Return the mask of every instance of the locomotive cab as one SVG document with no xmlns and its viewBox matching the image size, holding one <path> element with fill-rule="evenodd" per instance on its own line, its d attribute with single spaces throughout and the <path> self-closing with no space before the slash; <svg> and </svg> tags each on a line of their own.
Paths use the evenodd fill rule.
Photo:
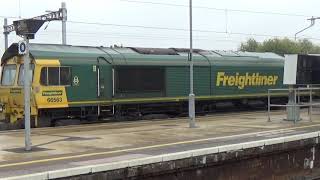
<svg viewBox="0 0 320 180">
<path fill-rule="evenodd" d="M 21 121 L 18 121 L 18 119 L 22 119 L 24 115 L 24 96 L 23 92 L 24 78 L 24 69 L 23 58 L 19 56 L 14 56 L 2 64 L 1 84 L 0 89 L 0 119 L 6 123 L 10 123 L 12 126 L 16 126 L 20 127 L 22 126 Z M 30 66 L 30 79 L 33 80 L 34 69 L 35 67 L 33 61 Z M 34 107 L 31 108 L 33 116 L 35 114 Z M 33 98 L 31 98 L 32 107 L 33 105 Z"/>
<path fill-rule="evenodd" d="M 78 121 L 96 118 L 102 114 L 107 114 L 111 112 L 110 108 L 112 92 L 112 85 L 111 76 L 112 72 L 110 64 L 106 57 L 101 57 L 93 53 L 85 53 L 88 48 L 79 48 L 78 54 L 71 51 L 66 54 L 70 57 L 66 58 L 63 53 L 52 51 L 60 48 L 61 52 L 66 51 L 65 46 L 48 45 L 44 49 L 41 45 L 35 44 L 30 44 L 30 54 L 31 64 L 30 68 L 31 90 L 30 94 L 31 116 L 31 127 L 45 127 L 65 123 L 81 123 Z M 24 80 L 23 67 L 23 57 L 18 54 L 17 45 L 15 42 L 5 52 L 1 60 L 1 65 L 3 69 L 0 85 L 0 129 L 13 129 L 22 128 L 24 123 L 24 95 L 23 84 Z M 70 50 L 75 49 L 70 46 Z M 82 57 L 84 53 L 86 56 Z"/>
</svg>

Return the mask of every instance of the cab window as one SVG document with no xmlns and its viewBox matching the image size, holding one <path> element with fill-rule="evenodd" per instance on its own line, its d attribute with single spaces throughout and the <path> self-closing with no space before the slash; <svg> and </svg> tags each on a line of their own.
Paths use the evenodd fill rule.
<svg viewBox="0 0 320 180">
<path fill-rule="evenodd" d="M 16 73 L 17 67 L 17 66 L 13 64 L 11 65 L 5 65 L 3 68 L 1 83 L 2 85 L 7 86 L 13 85 L 15 80 Z"/>
<path fill-rule="evenodd" d="M 71 85 L 71 72 L 70 67 L 60 67 L 60 85 Z"/>
<path fill-rule="evenodd" d="M 41 85 L 50 86 L 67 86 L 71 85 L 71 68 L 69 67 L 43 67 L 41 70 L 40 79 L 40 83 Z"/>
<path fill-rule="evenodd" d="M 19 70 L 18 85 L 22 86 L 23 84 L 24 86 L 24 66 L 25 65 L 21 64 Z M 31 64 L 30 67 L 29 76 L 31 79 L 31 83 L 33 80 L 34 64 Z"/>
<path fill-rule="evenodd" d="M 48 79 L 47 85 L 51 85 L 56 86 L 54 85 L 59 85 L 59 67 L 48 67 L 47 70 L 47 77 L 48 75 L 47 81 Z"/>
</svg>

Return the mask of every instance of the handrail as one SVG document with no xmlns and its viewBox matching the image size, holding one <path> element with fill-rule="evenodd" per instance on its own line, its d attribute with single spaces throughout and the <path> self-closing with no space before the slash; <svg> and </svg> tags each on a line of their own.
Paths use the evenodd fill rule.
<svg viewBox="0 0 320 180">
<path fill-rule="evenodd" d="M 300 87 L 298 88 L 290 88 L 268 89 L 268 122 L 271 122 L 271 114 L 270 116 L 271 107 L 294 107 L 294 111 L 296 111 L 296 107 L 309 107 L 308 112 L 309 117 L 309 121 L 312 121 L 312 108 L 315 106 L 320 106 L 320 103 L 318 102 L 313 102 L 313 95 L 315 90 L 319 90 L 320 92 L 320 88 L 314 87 Z M 294 103 L 292 104 L 271 104 L 271 101 L 272 91 L 288 91 L 288 95 L 291 92 L 295 93 L 294 94 Z M 301 94 L 304 96 L 309 96 L 309 102 L 301 102 Z M 295 124 L 296 123 L 296 119 L 294 119 Z M 308 95 L 305 94 L 308 93 Z M 298 99 L 298 103 L 297 101 Z"/>
</svg>

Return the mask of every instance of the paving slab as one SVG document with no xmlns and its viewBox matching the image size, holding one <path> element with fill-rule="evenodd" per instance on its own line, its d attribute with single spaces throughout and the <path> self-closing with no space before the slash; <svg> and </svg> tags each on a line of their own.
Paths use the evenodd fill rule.
<svg viewBox="0 0 320 180">
<path fill-rule="evenodd" d="M 24 150 L 24 130 L 6 131 L 0 132 L 0 178 L 38 173 L 39 177 L 44 175 L 40 173 L 48 171 L 53 172 L 59 171 L 62 174 L 54 173 L 48 173 L 49 177 L 58 177 L 63 176 L 63 172 L 59 170 L 72 168 L 73 171 L 64 173 L 90 172 L 97 172 L 119 166 L 139 165 L 156 161 L 165 160 L 176 159 L 198 155 L 203 155 L 203 152 L 223 152 L 235 149 L 248 148 L 255 146 L 262 146 L 266 143 L 262 140 L 272 139 L 274 140 L 265 142 L 271 144 L 286 142 L 280 137 L 291 136 L 292 141 L 298 138 L 293 135 L 304 134 L 305 138 L 312 137 L 317 134 L 320 129 L 320 115 L 313 115 L 313 121 L 309 122 L 306 112 L 302 113 L 303 120 L 296 123 L 281 120 L 285 117 L 285 111 L 278 111 L 272 112 L 272 122 L 267 122 L 266 112 L 262 111 L 254 111 L 256 112 L 223 113 L 207 115 L 208 116 L 198 116 L 196 120 L 198 128 L 188 128 L 189 126 L 187 118 L 180 118 L 161 120 L 140 121 L 96 124 L 77 126 L 32 129 L 32 151 L 28 152 Z M 206 150 L 202 152 L 197 152 L 198 148 Z M 91 165 L 102 165 L 90 168 Z M 176 154 L 176 156 L 170 156 L 167 154 Z M 255 144 L 249 143 L 255 141 Z M 138 160 L 133 162 L 130 160 Z"/>
</svg>

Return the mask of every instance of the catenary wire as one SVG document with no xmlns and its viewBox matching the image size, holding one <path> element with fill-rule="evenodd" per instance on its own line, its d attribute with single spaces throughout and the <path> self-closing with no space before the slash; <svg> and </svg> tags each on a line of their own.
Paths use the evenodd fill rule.
<svg viewBox="0 0 320 180">
<path fill-rule="evenodd" d="M 180 31 L 184 31 L 188 32 L 189 30 L 190 29 L 178 28 L 163 27 L 157 26 L 153 26 L 133 25 L 120 24 L 108 23 L 94 22 L 76 21 L 68 21 L 69 23 L 82 24 L 90 25 L 109 26 L 122 27 L 133 28 L 152 29 L 161 30 Z M 207 30 L 197 29 L 192 30 L 195 32 L 206 33 L 226 34 L 229 35 L 240 35 L 254 37 L 271 37 L 275 38 L 282 37 L 294 38 L 294 36 L 281 35 L 269 34 L 248 33 L 240 32 L 234 32 L 230 31 L 230 32 L 223 31 Z M 312 39 L 310 38 L 309 38 L 307 39 Z"/>
<path fill-rule="evenodd" d="M 278 12 L 262 11 L 243 10 L 238 9 L 218 8 L 209 7 L 201 6 L 193 6 L 193 8 L 203 9 L 219 11 L 239 12 L 244 13 L 263 14 L 286 16 L 305 17 L 311 17 L 311 15 L 300 14 L 294 13 L 282 13 Z M 120 0 L 120 1 L 132 3 L 143 4 L 160 5 L 164 6 L 183 7 L 190 7 L 187 5 L 178 4 L 168 3 L 157 2 L 147 1 L 127 0 Z"/>
</svg>

